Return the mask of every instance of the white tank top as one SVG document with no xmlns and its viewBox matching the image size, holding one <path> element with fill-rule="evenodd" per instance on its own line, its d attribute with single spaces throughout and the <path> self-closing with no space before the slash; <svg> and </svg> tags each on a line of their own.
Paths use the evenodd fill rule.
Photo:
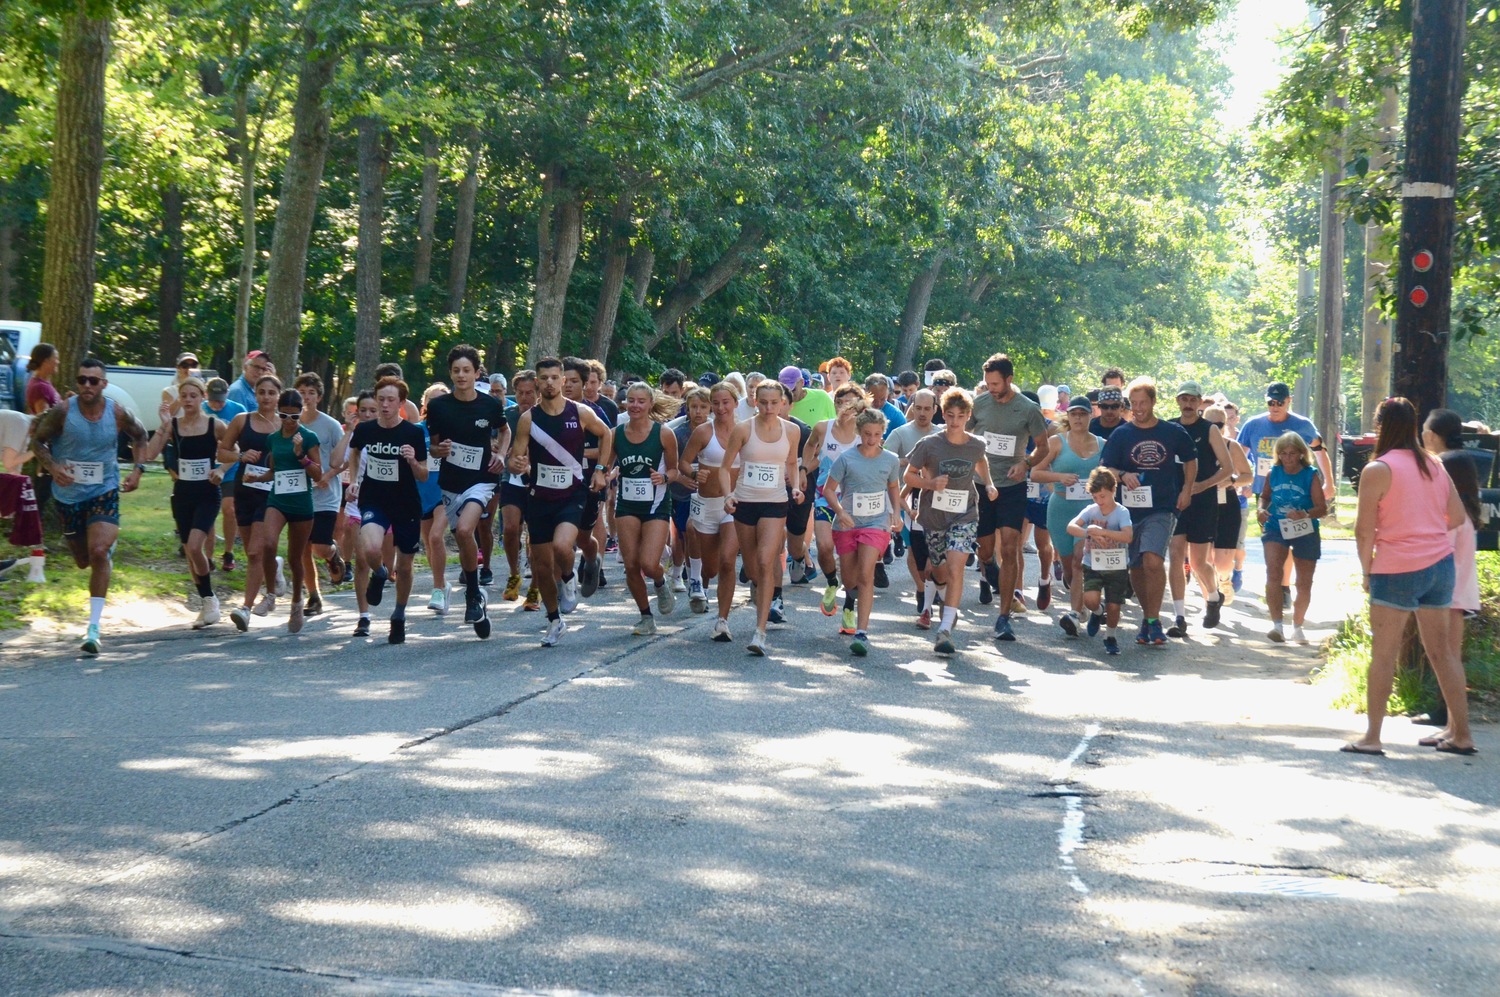
<svg viewBox="0 0 1500 997">
<path fill-rule="evenodd" d="M 740 452 L 739 466 L 741 471 L 734 492 L 736 500 L 752 502 L 788 502 L 786 466 L 792 444 L 787 424 L 778 418 L 779 437 L 771 442 L 759 438 L 756 420 L 749 421 L 749 437 Z"/>
</svg>

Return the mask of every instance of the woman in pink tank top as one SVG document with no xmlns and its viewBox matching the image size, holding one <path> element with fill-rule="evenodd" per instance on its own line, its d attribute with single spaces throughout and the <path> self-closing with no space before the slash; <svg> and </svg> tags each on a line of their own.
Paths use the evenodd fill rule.
<svg viewBox="0 0 1500 997">
<path fill-rule="evenodd" d="M 1441 734 L 1418 742 L 1446 753 L 1475 754 L 1468 722 L 1465 674 L 1452 649 L 1450 605 L 1454 586 L 1453 545 L 1448 531 L 1465 518 L 1464 508 L 1442 464 L 1419 447 L 1417 411 L 1407 399 L 1398 397 L 1385 400 L 1378 409 L 1375 457 L 1360 474 L 1356 541 L 1370 603 L 1372 655 L 1367 684 L 1367 731 L 1361 739 L 1347 744 L 1340 750 L 1360 754 L 1384 754 L 1379 735 L 1392 688 L 1396 661 L 1408 618 L 1415 612 L 1422 643 L 1447 704 L 1449 725 Z"/>
</svg>

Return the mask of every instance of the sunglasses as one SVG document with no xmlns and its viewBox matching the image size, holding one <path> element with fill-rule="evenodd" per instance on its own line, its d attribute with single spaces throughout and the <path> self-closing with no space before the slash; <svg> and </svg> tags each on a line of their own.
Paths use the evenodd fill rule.
<svg viewBox="0 0 1500 997">
<path fill-rule="evenodd" d="M 1213 425 L 1221 427 L 1225 425 L 1224 421 L 1209 419 L 1208 422 Z"/>
<path fill-rule="evenodd" d="M 280 419 L 285 420 L 295 420 L 300 418 L 300 411 L 295 413 L 280 412 L 279 415 Z"/>
<path fill-rule="evenodd" d="M 81 375 L 76 378 L 77 384 L 81 386 L 97 386 L 103 384 L 105 379 L 97 376 L 87 376 Z"/>
<path fill-rule="evenodd" d="M 1124 407 L 1122 404 L 1115 403 L 1111 404 L 1102 404 L 1099 406 L 1102 411 L 1113 411 L 1120 410 Z"/>
<path fill-rule="evenodd" d="M 1266 405 L 1274 407 L 1282 407 L 1287 404 L 1287 400 L 1271 399 L 1266 399 Z"/>
</svg>

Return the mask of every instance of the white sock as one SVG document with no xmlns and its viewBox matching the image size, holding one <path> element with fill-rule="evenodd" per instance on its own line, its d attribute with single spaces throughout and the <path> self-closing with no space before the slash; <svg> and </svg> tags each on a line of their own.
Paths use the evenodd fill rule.
<svg viewBox="0 0 1500 997">
<path fill-rule="evenodd" d="M 957 613 L 957 608 L 953 606 L 945 605 L 942 614 L 942 621 L 940 629 L 946 630 L 951 632 L 956 625 Z"/>
<path fill-rule="evenodd" d="M 1174 615 L 1177 616 L 1185 616 L 1185 599 L 1174 599 L 1173 601 Z"/>
<path fill-rule="evenodd" d="M 702 582 L 702 558 L 689 558 L 689 580 Z"/>
<path fill-rule="evenodd" d="M 1106 636 L 1110 638 L 1115 638 L 1117 635 L 1117 628 L 1111 626 L 1106 628 Z"/>
<path fill-rule="evenodd" d="M 938 590 L 937 584 L 934 580 L 928 579 L 924 585 L 925 599 L 924 605 L 929 608 L 934 606 Z"/>
<path fill-rule="evenodd" d="M 90 614 L 89 625 L 97 627 L 101 624 L 102 613 L 105 606 L 105 597 L 90 597 Z"/>
<path fill-rule="evenodd" d="M 1039 583 L 1039 588 L 1050 588 L 1052 581 L 1050 577 L 1040 580 Z"/>
</svg>

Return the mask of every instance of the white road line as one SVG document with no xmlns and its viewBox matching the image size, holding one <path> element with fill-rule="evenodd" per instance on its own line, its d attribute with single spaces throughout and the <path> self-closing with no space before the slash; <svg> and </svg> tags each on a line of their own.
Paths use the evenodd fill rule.
<svg viewBox="0 0 1500 997">
<path fill-rule="evenodd" d="M 1084 833 L 1085 822 L 1081 796 L 1068 792 L 1071 781 L 1070 773 L 1073 765 L 1087 752 L 1091 742 L 1101 731 L 1100 724 L 1092 723 L 1087 726 L 1083 737 L 1073 750 L 1060 764 L 1053 777 L 1053 789 L 1063 801 L 1065 808 L 1061 825 L 1058 831 L 1059 866 L 1068 874 L 1070 887 L 1079 894 L 1089 894 L 1089 889 L 1078 875 L 1073 853 L 1084 846 Z"/>
</svg>

